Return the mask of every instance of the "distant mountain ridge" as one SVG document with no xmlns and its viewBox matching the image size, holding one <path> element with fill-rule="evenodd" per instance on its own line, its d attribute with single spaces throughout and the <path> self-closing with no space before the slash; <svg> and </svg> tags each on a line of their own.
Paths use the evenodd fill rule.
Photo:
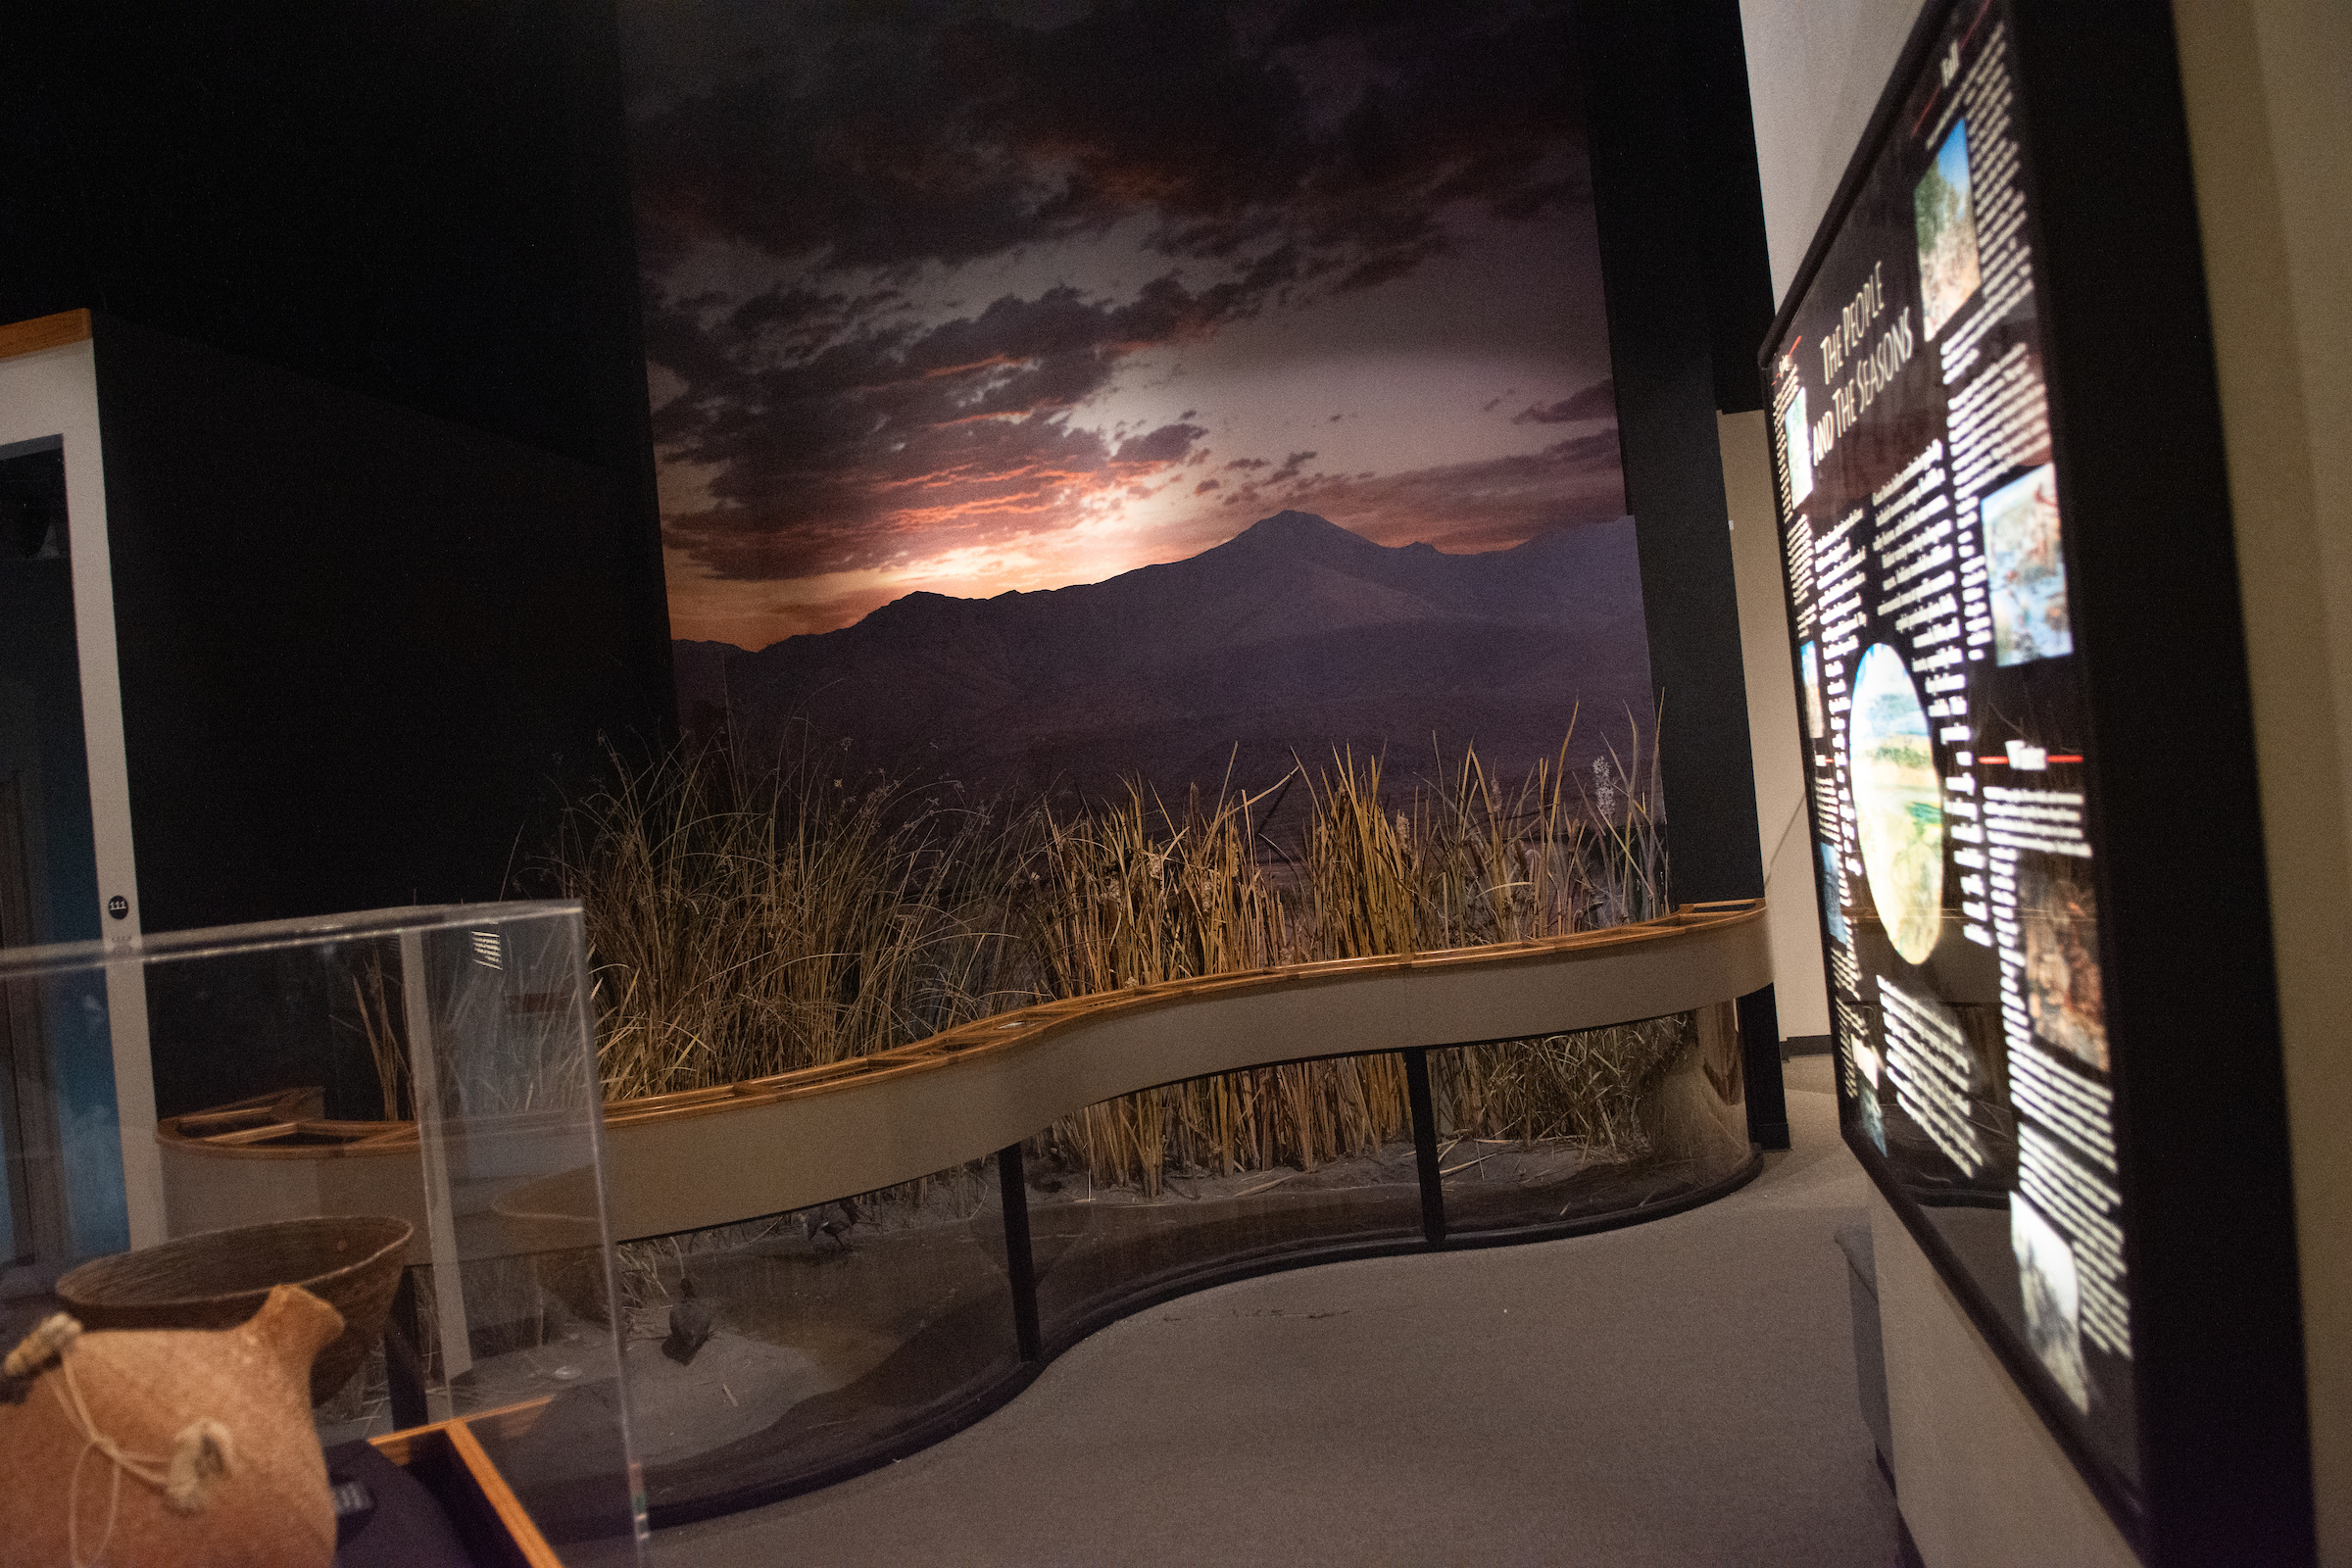
<svg viewBox="0 0 2352 1568">
<path fill-rule="evenodd" d="M 1390 771 L 1426 771 L 1434 738 L 1449 759 L 1474 740 L 1489 770 L 1512 777 L 1556 753 L 1581 699 L 1575 760 L 1625 745 L 1630 705 L 1646 739 L 1651 706 L 1632 519 L 1561 529 L 1500 552 L 1448 556 L 1424 543 L 1386 548 L 1313 514 L 1284 511 L 1190 560 L 1136 569 L 1099 583 L 979 600 L 912 593 L 837 631 L 790 638 L 754 654 L 711 642 L 674 644 L 682 714 L 694 728 L 724 721 L 757 751 L 806 742 L 843 751 L 846 765 L 1026 792 L 1058 784 L 1095 796 L 1139 773 L 1172 796 L 1196 781 L 1260 787 L 1290 768 L 1294 754 L 1313 764 L 1339 746 L 1391 756 Z"/>
</svg>

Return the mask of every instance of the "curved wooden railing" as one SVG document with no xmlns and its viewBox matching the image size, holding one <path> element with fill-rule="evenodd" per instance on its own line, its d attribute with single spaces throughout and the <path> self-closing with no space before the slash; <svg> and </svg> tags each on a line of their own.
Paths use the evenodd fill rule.
<svg viewBox="0 0 2352 1568">
<path fill-rule="evenodd" d="M 719 1087 L 612 1103 L 603 1111 L 609 1234 L 615 1240 L 669 1234 L 792 1210 L 927 1175 L 1005 1149 L 1081 1107 L 1161 1083 L 1320 1056 L 1456 1045 L 1552 1034 L 1676 1013 L 1733 1000 L 1771 983 L 1762 900 L 1690 906 L 1657 920 L 1552 938 L 1396 956 L 1331 960 L 1145 986 L 1002 1013 L 877 1054 Z M 164 1121 L 159 1128 L 174 1233 L 319 1212 L 397 1214 L 422 1225 L 417 1131 L 413 1123 L 324 1121 L 314 1091 L 298 1091 Z M 460 1256 L 593 1242 L 594 1209 L 583 1170 L 505 1194 L 460 1242 Z M 500 1124 L 499 1138 L 529 1138 L 528 1117 Z"/>
<path fill-rule="evenodd" d="M 774 1409 L 768 1429 L 645 1473 L 655 1522 L 674 1523 L 784 1497 L 900 1456 L 970 1424 L 1023 1388 L 1046 1361 L 1103 1323 L 1160 1298 L 1275 1266 L 1569 1234 L 1665 1214 L 1729 1192 L 1758 1167 L 1740 1110 L 1737 1042 L 1705 1017 L 1771 981 L 1761 901 L 1687 906 L 1664 919 L 1559 938 L 1414 955 L 1310 963 L 1137 988 L 1002 1013 L 883 1054 L 716 1088 L 613 1103 L 597 1118 L 583 1084 L 570 1110 L 454 1118 L 432 1125 L 326 1120 L 320 1092 L 305 1089 L 166 1121 L 159 1127 L 171 1226 L 176 1233 L 319 1213 L 394 1214 L 417 1225 L 412 1263 L 429 1264 L 386 1365 L 395 1408 L 428 1409 L 424 1345 L 467 1347 L 471 1328 L 456 1263 L 669 1234 L 802 1209 L 996 1156 L 1011 1343 L 910 1393 L 895 1383 L 868 1410 L 845 1386 Z M 1307 1058 L 1404 1052 L 1420 1194 L 1418 1233 L 1397 1230 L 1396 1211 L 1370 1232 L 1307 1218 L 1294 1233 L 1237 1241 L 1208 1227 L 1206 1250 L 1178 1244 L 1092 1278 L 1059 1256 L 1057 1301 L 1043 1301 L 1018 1144 L 1072 1111 L 1156 1085 Z M 1689 1178 L 1624 1202 L 1450 1229 L 1423 1050 L 1553 1034 L 1690 1011 L 1703 1013 L 1697 1041 L 1643 1098 L 1644 1130 Z M 978 1320 L 951 1314 L 932 1327 L 960 1347 Z M 600 1214 L 589 1151 L 601 1135 L 605 1204 Z M 984 1309 L 985 1283 L 964 1306 Z"/>
</svg>

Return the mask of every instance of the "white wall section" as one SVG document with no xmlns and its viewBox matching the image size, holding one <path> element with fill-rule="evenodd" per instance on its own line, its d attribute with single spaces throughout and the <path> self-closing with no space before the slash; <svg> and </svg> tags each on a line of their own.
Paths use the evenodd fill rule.
<svg viewBox="0 0 2352 1568">
<path fill-rule="evenodd" d="M 1719 441 L 1730 518 L 1758 822 L 1779 1025 L 1783 1037 L 1827 1035 L 1831 1028 L 1821 937 L 1818 888 L 1812 865 L 1794 675 L 1765 413 L 1719 415 Z"/>
<path fill-rule="evenodd" d="M 1920 11 L 1920 0 L 1740 0 L 1774 295 L 1784 300 Z"/>
</svg>

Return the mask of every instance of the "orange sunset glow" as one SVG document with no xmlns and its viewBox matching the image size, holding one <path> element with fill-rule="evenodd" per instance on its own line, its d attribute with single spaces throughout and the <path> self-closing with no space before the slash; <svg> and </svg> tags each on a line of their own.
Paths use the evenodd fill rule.
<svg viewBox="0 0 2352 1568">
<path fill-rule="evenodd" d="M 938 21 L 881 8 L 784 6 L 675 27 L 652 5 L 626 10 L 648 344 L 673 636 L 753 649 L 847 625 L 908 592 L 983 598 L 1087 582 L 1197 555 L 1286 508 L 1316 514 L 1375 542 L 1485 553 L 1624 511 L 1590 198 L 1558 6 L 1447 7 L 1376 25 L 1311 6 L 1127 6 L 978 9 Z"/>
</svg>

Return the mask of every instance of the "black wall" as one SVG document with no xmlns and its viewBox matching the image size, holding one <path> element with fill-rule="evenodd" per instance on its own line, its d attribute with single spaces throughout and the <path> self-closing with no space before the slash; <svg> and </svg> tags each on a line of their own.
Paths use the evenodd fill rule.
<svg viewBox="0 0 2352 1568">
<path fill-rule="evenodd" d="M 596 466 L 102 317 L 95 331 L 118 645 L 143 926 L 171 929 L 351 909 L 498 897 L 513 862 L 542 848 L 560 790 L 576 787 L 601 762 L 600 733 L 621 742 L 658 722 L 630 645 L 632 540 L 619 488 Z"/>
<path fill-rule="evenodd" d="M 1665 7 L 1640 0 L 1592 0 L 1580 12 L 1595 202 L 1628 507 L 1636 518 L 1651 673 L 1660 693 L 1658 752 L 1666 805 L 1672 898 L 1677 904 L 1761 897 L 1763 889 L 1739 618 L 1716 415 L 1759 407 L 1755 353 L 1773 314 L 1737 0 Z M 1769 987 L 1740 1003 L 1751 1136 L 1767 1148 L 1788 1147 L 1776 1006 Z"/>
<path fill-rule="evenodd" d="M 1590 109 L 1592 172 L 1628 504 L 1637 520 L 1652 676 L 1662 693 L 1661 750 L 1677 902 L 1758 897 L 1762 888 L 1736 590 L 1716 422 L 1718 409 L 1754 408 L 1756 349 L 1772 320 L 1752 135 L 1727 137 L 1726 119 L 1745 120 L 1744 72 L 1737 75 L 1739 116 L 1727 117 L 1720 106 L 1722 59 L 1740 50 L 1736 4 L 1663 8 L 1629 0 L 1594 0 L 1581 12 Z"/>
<path fill-rule="evenodd" d="M 433 899 L 493 897 L 557 780 L 593 762 L 599 736 L 657 745 L 673 723 L 613 19 L 609 5 L 543 0 L 155 6 L 80 0 L 12 7 L 0 70 L 0 130 L 12 157 L 0 193 L 0 321 L 86 306 L 103 314 L 99 334 L 116 553 L 145 925 L 157 929 Z M 313 397 L 296 377 L 357 395 Z"/>
</svg>

